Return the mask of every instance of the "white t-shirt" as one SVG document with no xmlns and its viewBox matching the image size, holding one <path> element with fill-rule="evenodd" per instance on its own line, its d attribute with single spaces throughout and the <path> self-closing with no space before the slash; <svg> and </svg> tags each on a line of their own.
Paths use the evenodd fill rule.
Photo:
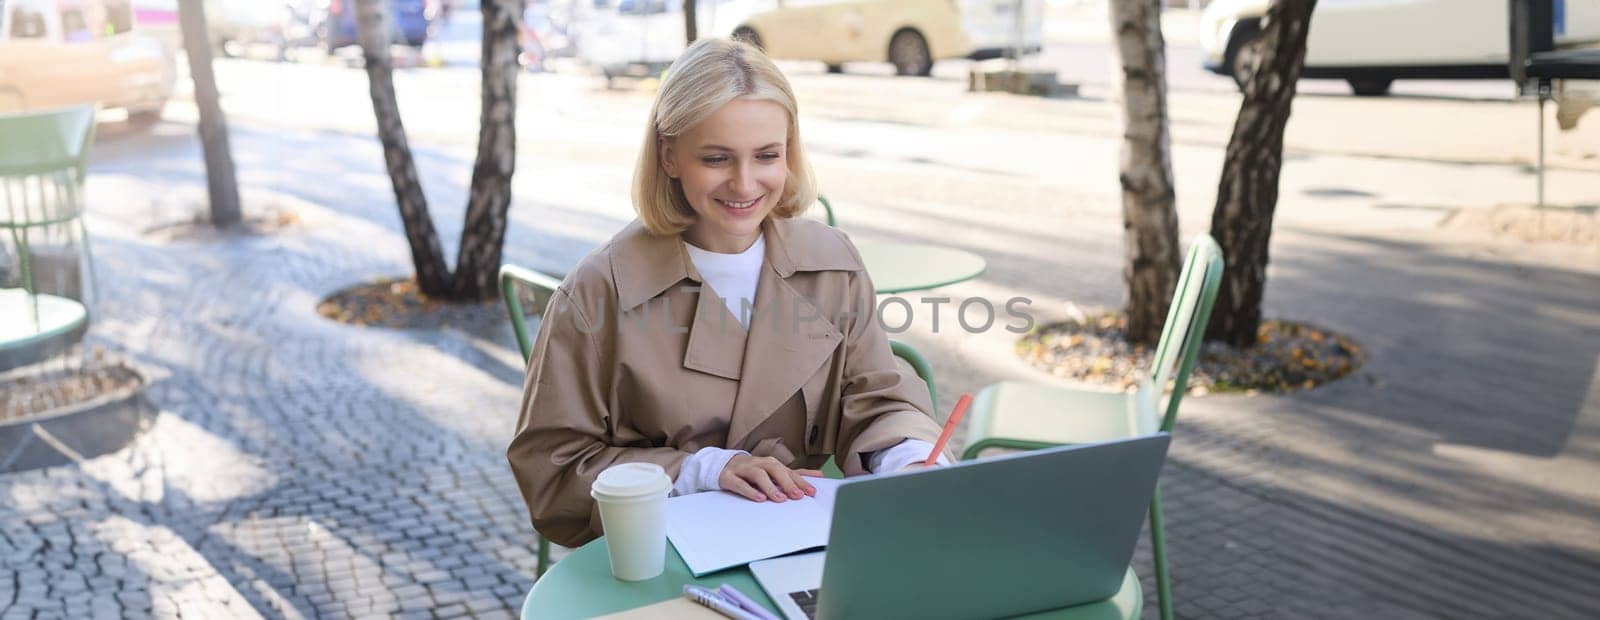
<svg viewBox="0 0 1600 620">
<path fill-rule="evenodd" d="M 763 234 L 745 251 L 735 254 L 718 253 L 702 249 L 686 242 L 685 246 L 694 265 L 702 277 L 704 284 L 722 298 L 727 308 L 746 330 L 749 326 L 749 317 L 744 310 L 747 305 L 753 305 L 763 263 L 765 243 Z M 735 456 L 749 452 L 707 446 L 690 455 L 682 465 L 671 494 L 675 496 L 720 489 L 719 477 L 728 461 Z M 867 469 L 874 473 L 897 471 L 913 463 L 920 462 L 932 451 L 932 444 L 920 440 L 908 439 L 892 447 L 865 455 Z M 940 454 L 938 462 L 946 466 L 949 460 Z"/>
<path fill-rule="evenodd" d="M 753 305 L 762 265 L 764 260 L 764 233 L 745 251 L 735 254 L 718 253 L 702 249 L 686 242 L 685 246 L 694 265 L 704 280 L 704 284 L 721 297 L 732 315 L 748 330 L 749 318 L 744 310 L 745 305 Z"/>
</svg>

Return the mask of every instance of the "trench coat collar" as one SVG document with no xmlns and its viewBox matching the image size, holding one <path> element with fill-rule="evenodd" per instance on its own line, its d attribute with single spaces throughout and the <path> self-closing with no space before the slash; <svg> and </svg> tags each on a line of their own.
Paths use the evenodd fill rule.
<svg viewBox="0 0 1600 620">
<path fill-rule="evenodd" d="M 793 396 L 845 340 L 829 316 L 841 308 L 824 308 L 795 288 L 788 279 L 797 272 L 834 270 L 861 271 L 863 265 L 841 233 L 816 223 L 770 218 L 762 224 L 766 240 L 766 253 L 753 304 L 755 311 L 747 330 L 741 329 L 720 301 L 711 295 L 700 294 L 683 359 L 683 367 L 739 381 L 725 446 L 738 447 L 757 427 Z M 644 303 L 686 279 L 703 283 L 678 235 L 651 236 L 641 228 L 615 249 L 613 266 L 621 309 L 625 311 Z M 848 304 L 858 300 L 834 300 Z"/>
<path fill-rule="evenodd" d="M 686 279 L 703 282 L 685 248 L 681 235 L 651 235 L 637 219 L 627 227 L 612 250 L 612 272 L 618 291 L 619 311 L 629 311 Z M 805 271 L 840 270 L 858 271 L 863 269 L 860 260 L 838 232 L 814 222 L 769 217 L 763 224 L 766 241 L 765 264 L 783 278 Z"/>
</svg>

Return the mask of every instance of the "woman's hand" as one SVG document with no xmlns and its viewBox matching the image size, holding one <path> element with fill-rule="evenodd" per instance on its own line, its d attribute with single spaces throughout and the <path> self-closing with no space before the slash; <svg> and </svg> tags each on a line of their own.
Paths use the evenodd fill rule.
<svg viewBox="0 0 1600 620">
<path fill-rule="evenodd" d="M 740 453 L 727 462 L 719 476 L 719 487 L 758 502 L 770 501 L 779 502 L 815 495 L 815 488 L 804 480 L 804 476 L 822 476 L 821 471 L 805 469 L 790 469 L 773 457 L 757 457 Z"/>
</svg>

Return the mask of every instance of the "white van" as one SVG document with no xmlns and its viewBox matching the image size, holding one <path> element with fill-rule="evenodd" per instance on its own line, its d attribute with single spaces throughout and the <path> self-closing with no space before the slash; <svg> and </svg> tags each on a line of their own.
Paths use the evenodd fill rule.
<svg viewBox="0 0 1600 620">
<path fill-rule="evenodd" d="M 609 79 L 615 76 L 631 76 L 638 77 L 657 74 L 672 62 L 685 48 L 684 20 L 681 3 L 677 0 L 578 0 L 580 4 L 569 30 L 578 57 L 605 75 Z M 696 9 L 700 32 L 705 32 L 710 23 L 705 1 Z"/>
<path fill-rule="evenodd" d="M 1303 77 L 1345 79 L 1357 95 L 1383 95 L 1395 79 L 1488 79 L 1509 77 L 1509 9 L 1507 0 L 1320 0 L 1315 8 L 1308 37 Z M 1260 22 L 1271 0 L 1216 0 L 1203 12 L 1198 30 L 1206 69 L 1232 77 L 1242 87 L 1253 67 L 1261 34 Z M 1554 0 L 1556 13 L 1555 43 L 1559 47 L 1600 41 L 1600 0 Z"/>
<path fill-rule="evenodd" d="M 1036 53 L 1042 45 L 1042 0 L 701 0 L 696 8 L 700 35 L 739 38 L 752 42 L 776 59 L 823 61 L 835 73 L 846 62 L 891 62 L 899 75 L 928 75 L 935 60 L 951 58 L 997 58 L 1016 46 L 1024 53 Z M 624 63 L 663 65 L 676 57 L 684 47 L 684 27 L 681 4 L 675 0 L 623 0 L 611 10 L 596 10 L 593 24 L 586 24 L 580 42 L 580 54 L 612 74 Z M 597 8 L 609 0 L 594 0 Z"/>
</svg>

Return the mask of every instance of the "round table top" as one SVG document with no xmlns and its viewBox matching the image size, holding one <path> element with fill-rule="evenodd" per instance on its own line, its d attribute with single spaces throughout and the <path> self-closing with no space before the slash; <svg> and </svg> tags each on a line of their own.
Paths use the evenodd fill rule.
<svg viewBox="0 0 1600 620">
<path fill-rule="evenodd" d="M 856 244 L 877 293 L 887 294 L 936 288 L 976 278 L 986 270 L 986 260 L 971 252 L 937 245 L 906 243 L 866 243 Z"/>
<path fill-rule="evenodd" d="M 553 565 L 535 584 L 525 599 L 521 614 L 522 619 L 585 618 L 619 612 L 680 597 L 683 584 L 691 583 L 713 589 L 724 582 L 731 585 L 781 618 L 781 614 L 747 569 L 742 567 L 713 573 L 701 578 L 694 578 L 677 552 L 669 543 L 664 573 L 656 578 L 640 582 L 623 582 L 612 577 L 603 537 L 576 549 Z M 1101 620 L 1136 618 L 1142 613 L 1143 594 L 1137 577 L 1130 567 L 1126 574 L 1120 591 L 1106 601 L 1024 616 L 1028 618 L 1054 618 L 1076 620 Z"/>
<path fill-rule="evenodd" d="M 45 294 L 31 295 L 24 289 L 0 289 L 0 350 L 24 347 L 64 334 L 84 324 L 87 319 L 87 311 L 83 304 L 72 299 Z"/>
</svg>

